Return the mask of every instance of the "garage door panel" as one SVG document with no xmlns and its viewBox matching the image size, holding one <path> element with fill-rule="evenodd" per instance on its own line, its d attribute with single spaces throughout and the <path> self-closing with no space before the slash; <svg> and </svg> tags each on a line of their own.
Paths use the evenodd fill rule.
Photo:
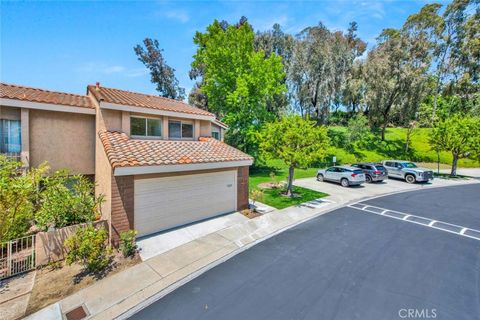
<svg viewBox="0 0 480 320">
<path fill-rule="evenodd" d="M 135 180 L 135 226 L 140 236 L 201 220 L 221 214 L 236 211 L 236 171 L 224 171 L 211 173 L 170 177 Z"/>
</svg>

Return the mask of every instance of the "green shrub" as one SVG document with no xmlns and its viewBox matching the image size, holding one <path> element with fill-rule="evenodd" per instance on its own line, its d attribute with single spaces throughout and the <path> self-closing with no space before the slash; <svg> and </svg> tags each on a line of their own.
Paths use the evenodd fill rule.
<svg viewBox="0 0 480 320">
<path fill-rule="evenodd" d="M 46 230 L 50 227 L 60 228 L 71 225 L 93 221 L 99 214 L 99 204 L 103 201 L 102 197 L 97 198 L 93 195 L 94 185 L 86 178 L 80 175 L 70 175 L 68 171 L 57 171 L 52 175 L 44 179 L 44 186 L 41 195 L 41 206 L 35 217 L 37 224 L 40 229 Z"/>
<path fill-rule="evenodd" d="M 107 267 L 109 263 L 110 247 L 107 248 L 107 240 L 108 234 L 104 227 L 97 229 L 92 225 L 89 225 L 84 228 L 80 228 L 71 236 L 65 240 L 64 244 L 68 252 L 66 260 L 67 264 L 70 265 L 75 262 L 81 263 L 87 271 L 92 272 L 100 271 Z"/>
<path fill-rule="evenodd" d="M 39 204 L 39 197 L 38 185 L 42 175 L 49 169 L 44 163 L 37 168 L 33 167 L 26 171 L 22 169 L 22 163 L 0 155 L 0 242 L 6 241 L 24 236 L 28 233 L 29 229 L 32 225 L 35 211 Z"/>
<path fill-rule="evenodd" d="M 120 244 L 120 248 L 119 248 L 125 258 L 134 255 L 136 251 L 137 247 L 135 238 L 137 233 L 135 230 L 127 230 L 129 231 L 122 232 L 120 235 L 121 242 Z"/>
</svg>

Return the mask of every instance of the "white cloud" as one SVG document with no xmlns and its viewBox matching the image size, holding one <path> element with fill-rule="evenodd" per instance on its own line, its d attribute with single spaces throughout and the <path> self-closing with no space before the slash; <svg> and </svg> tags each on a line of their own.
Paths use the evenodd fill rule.
<svg viewBox="0 0 480 320">
<path fill-rule="evenodd" d="M 159 15 L 166 17 L 170 19 L 180 21 L 178 22 L 184 23 L 188 22 L 190 19 L 190 17 L 188 13 L 184 10 L 168 10 L 163 12 L 159 12 Z"/>
<path fill-rule="evenodd" d="M 80 66 L 76 69 L 77 72 L 82 73 L 101 75 L 122 75 L 128 77 L 139 77 L 144 76 L 148 74 L 148 70 L 145 68 L 128 68 L 124 66 L 120 65 L 109 65 L 104 63 L 88 62 L 90 63 L 85 63 Z"/>
</svg>

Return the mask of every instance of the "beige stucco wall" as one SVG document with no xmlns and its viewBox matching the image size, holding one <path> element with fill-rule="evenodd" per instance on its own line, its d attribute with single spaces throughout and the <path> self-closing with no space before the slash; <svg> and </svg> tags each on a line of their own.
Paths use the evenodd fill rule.
<svg viewBox="0 0 480 320">
<path fill-rule="evenodd" d="M 205 137 L 210 137 L 211 135 L 211 122 L 209 121 L 200 121 L 200 136 Z"/>
<path fill-rule="evenodd" d="M 30 166 L 37 166 L 44 161 L 48 162 L 53 171 L 65 168 L 70 169 L 73 173 L 90 174 L 95 174 L 95 116 L 91 115 L 30 109 L 29 118 Z"/>
<path fill-rule="evenodd" d="M 20 108 L 14 108 L 10 107 L 0 106 L 0 119 L 11 120 L 20 120 L 21 115 L 20 114 Z"/>
<path fill-rule="evenodd" d="M 95 193 L 97 197 L 103 194 L 104 200 L 101 208 L 102 214 L 102 218 L 106 220 L 110 221 L 111 215 L 111 188 L 112 170 L 110 164 L 100 140 L 97 138 L 97 147 L 95 175 L 95 180 L 96 184 Z"/>
</svg>

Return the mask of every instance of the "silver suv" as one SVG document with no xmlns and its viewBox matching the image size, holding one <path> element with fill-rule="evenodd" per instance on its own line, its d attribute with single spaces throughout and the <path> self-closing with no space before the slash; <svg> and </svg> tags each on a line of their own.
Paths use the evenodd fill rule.
<svg viewBox="0 0 480 320">
<path fill-rule="evenodd" d="M 325 169 L 317 171 L 317 181 L 328 181 L 339 182 L 343 187 L 347 187 L 353 185 L 359 185 L 365 182 L 365 175 L 361 169 L 353 167 L 347 166 L 336 166 Z"/>
<path fill-rule="evenodd" d="M 412 184 L 416 182 L 427 182 L 434 179 L 432 170 L 423 168 L 419 168 L 416 164 L 408 161 L 398 160 L 387 160 L 382 162 L 386 168 L 388 172 L 388 176 L 394 178 L 399 178 L 404 180 L 408 183 Z"/>
</svg>

